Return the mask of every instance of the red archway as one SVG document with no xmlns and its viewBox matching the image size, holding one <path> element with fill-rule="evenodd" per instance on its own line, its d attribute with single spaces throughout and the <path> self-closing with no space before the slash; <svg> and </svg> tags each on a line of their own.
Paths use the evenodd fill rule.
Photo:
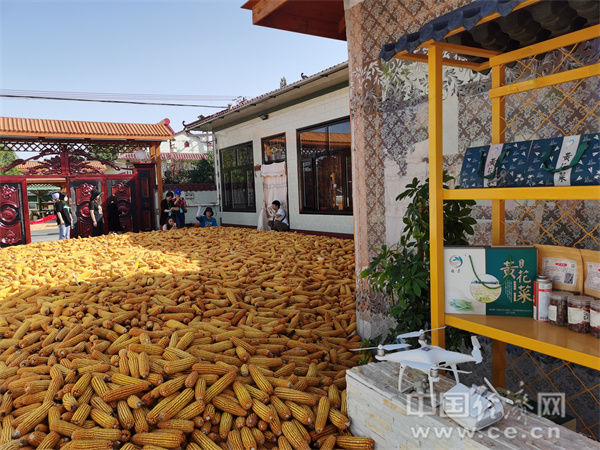
<svg viewBox="0 0 600 450">
<path fill-rule="evenodd" d="M 160 164 L 159 142 L 173 138 L 167 119 L 157 124 L 140 124 L 22 119 L 0 117 L 0 154 L 10 154 L 11 163 L 4 157 L 0 173 L 13 173 L 9 175 L 0 175 L 0 246 L 16 245 L 30 242 L 30 236 L 27 195 L 27 183 L 53 181 L 59 181 L 66 186 L 66 191 L 71 199 L 75 218 L 74 229 L 76 235 L 86 237 L 91 235 L 91 221 L 89 213 L 90 195 L 93 189 L 102 190 L 105 208 L 107 198 L 114 196 L 119 212 L 119 226 L 122 231 L 150 230 L 155 228 L 157 184 L 162 184 L 155 166 Z M 142 153 L 150 156 L 151 163 L 118 164 L 117 157 L 123 153 Z M 109 225 L 105 220 L 105 232 Z"/>
</svg>

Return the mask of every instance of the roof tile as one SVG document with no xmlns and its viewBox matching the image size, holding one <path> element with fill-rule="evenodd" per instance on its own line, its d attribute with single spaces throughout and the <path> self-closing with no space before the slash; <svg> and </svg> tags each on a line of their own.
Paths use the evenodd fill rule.
<svg viewBox="0 0 600 450">
<path fill-rule="evenodd" d="M 148 140 L 168 140 L 173 138 L 173 132 L 169 125 L 170 120 L 166 119 L 156 124 L 146 124 L 124 123 L 77 121 L 43 119 L 0 117 L 0 136 L 47 137 L 90 138 Z"/>
</svg>

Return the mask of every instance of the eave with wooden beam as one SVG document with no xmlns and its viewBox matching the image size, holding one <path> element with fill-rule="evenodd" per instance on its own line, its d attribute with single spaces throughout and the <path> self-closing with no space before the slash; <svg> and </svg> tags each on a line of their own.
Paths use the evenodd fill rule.
<svg viewBox="0 0 600 450">
<path fill-rule="evenodd" d="M 346 29 L 343 0 L 313 1 L 308 0 L 301 2 L 290 0 L 249 0 L 241 7 L 252 11 L 252 18 L 253 24 L 272 28 L 341 40 L 346 40 Z"/>
</svg>

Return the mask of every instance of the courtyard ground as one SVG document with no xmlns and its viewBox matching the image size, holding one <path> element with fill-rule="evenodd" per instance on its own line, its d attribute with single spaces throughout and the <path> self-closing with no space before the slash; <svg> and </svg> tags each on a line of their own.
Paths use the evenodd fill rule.
<svg viewBox="0 0 600 450">
<path fill-rule="evenodd" d="M 372 440 L 349 436 L 345 397 L 345 371 L 356 364 L 361 356 L 349 351 L 361 344 L 356 332 L 354 290 L 354 246 L 351 240 L 220 227 L 212 229 L 190 229 L 44 242 L 0 250 L 0 334 L 0 380 L 2 427 L 0 445 L 24 438 L 37 439 L 52 448 L 72 442 L 70 448 L 82 448 L 92 442 L 99 448 L 110 448 L 117 442 L 130 442 L 135 449 L 149 444 L 165 448 L 220 448 L 226 444 L 233 448 L 307 448 L 311 446 L 353 448 L 372 446 Z"/>
</svg>

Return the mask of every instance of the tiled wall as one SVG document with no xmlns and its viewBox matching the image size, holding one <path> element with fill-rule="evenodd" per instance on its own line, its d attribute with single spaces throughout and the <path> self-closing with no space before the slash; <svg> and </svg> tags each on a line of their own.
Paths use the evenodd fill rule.
<svg viewBox="0 0 600 450">
<path fill-rule="evenodd" d="M 357 273 L 362 270 L 381 245 L 398 243 L 404 206 L 395 202 L 395 197 L 414 176 L 425 178 L 427 174 L 427 147 L 421 144 L 428 137 L 427 74 L 425 65 L 415 63 L 381 62 L 378 57 L 381 46 L 417 29 L 426 22 L 471 1 L 387 0 L 346 1 L 346 18 L 349 53 L 355 192 L 355 237 L 357 256 Z M 507 388 L 517 391 L 521 381 L 526 392 L 534 398 L 539 391 L 569 389 L 567 414 L 578 418 L 578 430 L 599 440 L 600 395 L 599 372 L 511 346 L 507 346 Z M 490 84 L 490 76 L 450 68 L 445 71 L 444 129 L 445 167 L 458 177 L 464 151 L 467 147 L 489 143 L 491 131 L 491 106 L 487 92 Z M 507 244 L 530 242 L 572 244 L 581 238 L 578 247 L 598 248 L 600 204 L 589 201 L 584 203 L 563 202 L 549 203 L 507 202 L 507 227 L 516 226 L 507 235 Z M 560 101 L 551 88 L 540 90 L 534 104 L 539 106 L 536 112 L 527 108 L 519 113 L 522 102 L 511 96 L 507 101 L 507 118 L 517 117 L 514 129 L 507 130 L 506 141 L 523 140 L 537 128 L 536 139 L 560 134 L 552 123 L 569 130 L 575 126 L 574 134 L 598 131 L 598 119 L 592 114 L 587 114 L 576 104 L 585 102 L 592 110 L 598 103 L 598 80 L 590 79 L 580 86 L 554 116 L 539 127 L 540 112 L 547 116 Z M 391 305 L 390 300 L 372 292 L 365 281 L 359 279 L 357 293 L 358 328 L 362 336 L 372 337 L 387 329 L 386 314 Z M 491 212 L 488 202 L 480 202 L 473 213 L 478 222 L 472 244 L 490 244 Z M 560 55 L 549 55 L 535 64 L 537 70 L 547 73 L 560 59 Z M 597 57 L 597 42 L 577 49 L 579 59 Z M 520 77 L 522 68 L 517 65 L 507 71 L 508 80 Z M 477 369 L 476 375 L 489 375 L 489 365 Z M 539 228 L 535 222 L 541 223 L 549 232 Z M 561 87 L 568 91 L 574 84 Z"/>
</svg>

